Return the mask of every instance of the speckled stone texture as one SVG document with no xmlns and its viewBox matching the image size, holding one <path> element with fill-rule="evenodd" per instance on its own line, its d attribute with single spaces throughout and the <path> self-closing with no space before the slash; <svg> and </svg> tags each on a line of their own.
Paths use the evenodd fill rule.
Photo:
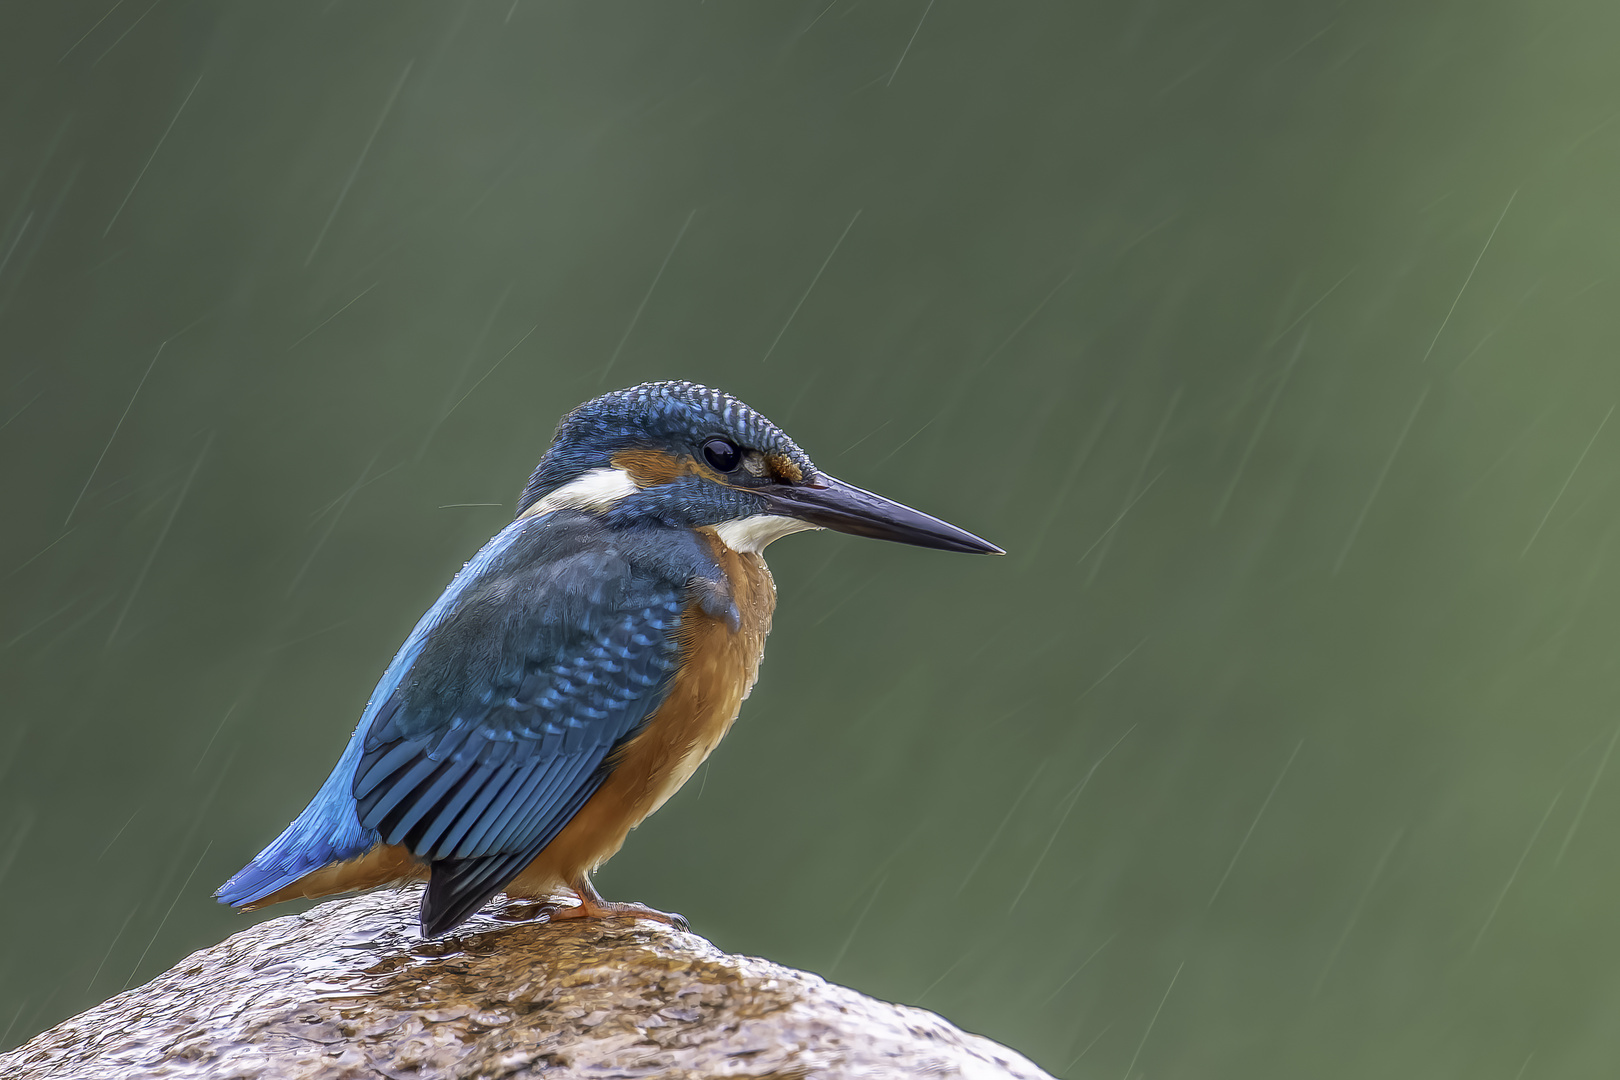
<svg viewBox="0 0 1620 1080">
<path fill-rule="evenodd" d="M 72 1018 L 0 1058 L 0 1078 L 95 1080 L 102 1078 L 399 1078 L 658 1077 L 849 1078 L 912 1077 L 1032 1078 L 1048 1076 L 1022 1056 L 919 1009 L 891 1004 L 763 960 L 723 954 L 702 937 L 642 921 L 545 923 L 533 905 L 496 906 L 442 941 L 423 941 L 415 930 L 419 889 L 331 901 L 306 913 L 266 922 L 192 955 L 155 979 Z"/>
</svg>

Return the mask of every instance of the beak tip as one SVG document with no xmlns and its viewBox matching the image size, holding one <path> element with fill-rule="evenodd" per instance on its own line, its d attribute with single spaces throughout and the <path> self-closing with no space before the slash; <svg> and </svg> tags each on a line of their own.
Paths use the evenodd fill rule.
<svg viewBox="0 0 1620 1080">
<path fill-rule="evenodd" d="M 953 525 L 891 500 L 820 473 L 805 484 L 780 486 L 769 493 L 774 514 L 795 518 L 813 528 L 830 528 L 846 533 L 947 551 L 972 554 L 1004 555 L 1005 551 L 998 546 Z"/>
</svg>

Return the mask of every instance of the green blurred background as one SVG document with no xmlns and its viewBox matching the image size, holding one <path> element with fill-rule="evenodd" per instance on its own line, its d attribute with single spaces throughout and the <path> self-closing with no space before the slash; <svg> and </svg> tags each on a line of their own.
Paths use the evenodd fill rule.
<svg viewBox="0 0 1620 1080">
<path fill-rule="evenodd" d="M 604 892 L 683 912 L 714 941 L 940 1012 L 1071 1077 L 1608 1076 L 1620 1052 L 1616 724 L 1617 326 L 1620 11 L 1601 2 L 801 2 L 114 2 L 8 4 L 0 15 L 0 638 L 0 1047 L 15 1043 L 246 925 L 209 893 L 283 827 L 325 776 L 393 650 L 463 560 L 504 523 L 559 414 L 599 391 L 651 378 L 689 378 L 727 388 L 781 422 L 827 470 L 947 517 L 1007 547 L 1007 559 L 969 559 L 819 533 L 771 548 L 782 601 L 763 679 L 721 751 L 600 876 Z"/>
</svg>

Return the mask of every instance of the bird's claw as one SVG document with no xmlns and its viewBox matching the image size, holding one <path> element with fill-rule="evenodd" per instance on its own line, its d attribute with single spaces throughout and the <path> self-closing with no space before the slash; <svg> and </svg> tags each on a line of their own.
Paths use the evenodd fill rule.
<svg viewBox="0 0 1620 1080">
<path fill-rule="evenodd" d="M 556 922 L 573 919 L 626 917 L 636 919 L 643 919 L 663 923 L 683 932 L 690 932 L 690 924 L 685 917 L 677 913 L 664 912 L 636 902 L 614 902 L 601 900 L 597 898 L 583 898 L 580 904 L 568 906 L 559 906 L 547 913 L 547 921 Z"/>
</svg>

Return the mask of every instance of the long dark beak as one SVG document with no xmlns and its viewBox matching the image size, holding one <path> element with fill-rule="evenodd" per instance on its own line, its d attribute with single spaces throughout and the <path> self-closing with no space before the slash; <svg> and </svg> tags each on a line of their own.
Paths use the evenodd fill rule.
<svg viewBox="0 0 1620 1080">
<path fill-rule="evenodd" d="M 855 535 L 950 551 L 1000 555 L 1006 553 L 999 547 L 948 523 L 822 473 L 808 484 L 779 486 L 767 492 L 775 513 L 801 520 L 813 525 Z"/>
</svg>

